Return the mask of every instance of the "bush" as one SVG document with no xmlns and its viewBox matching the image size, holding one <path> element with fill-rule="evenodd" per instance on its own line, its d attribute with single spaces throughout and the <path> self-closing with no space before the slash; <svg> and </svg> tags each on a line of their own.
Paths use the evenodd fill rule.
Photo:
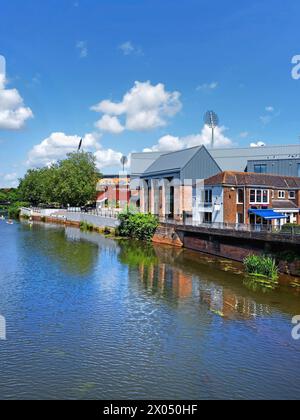
<svg viewBox="0 0 300 420">
<path fill-rule="evenodd" d="M 80 223 L 80 229 L 84 231 L 93 231 L 94 229 L 94 228 L 93 224 L 92 224 L 84 221 Z"/>
<path fill-rule="evenodd" d="M 274 280 L 278 280 L 278 267 L 275 260 L 269 257 L 265 256 L 264 257 L 260 256 L 251 255 L 244 259 L 244 263 L 247 273 L 256 276 L 262 276 Z"/>
<path fill-rule="evenodd" d="M 118 229 L 118 232 L 121 237 L 127 237 L 147 241 L 151 241 L 157 228 L 159 223 L 158 218 L 150 214 L 144 214 L 135 212 L 128 210 L 119 215 L 120 225 Z"/>
<path fill-rule="evenodd" d="M 300 225 L 296 224 L 294 224 L 288 223 L 290 224 L 286 224 L 282 226 L 282 232 L 291 233 L 293 231 L 298 234 L 300 234 Z"/>
<path fill-rule="evenodd" d="M 19 206 L 10 206 L 8 209 L 8 217 L 12 219 L 19 219 L 20 215 L 20 212 L 21 210 Z"/>
</svg>

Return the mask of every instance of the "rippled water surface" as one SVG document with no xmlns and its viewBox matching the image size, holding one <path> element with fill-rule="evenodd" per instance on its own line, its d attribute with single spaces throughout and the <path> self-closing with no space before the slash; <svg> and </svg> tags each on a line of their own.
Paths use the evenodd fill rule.
<svg viewBox="0 0 300 420">
<path fill-rule="evenodd" d="M 283 279 L 278 287 L 259 285 L 244 277 L 239 267 L 227 261 L 217 261 L 186 250 L 147 246 L 139 243 L 119 242 L 93 234 L 83 233 L 76 229 L 42 225 L 17 224 L 10 226 L 0 221 L 0 314 L 6 318 L 7 341 L 0 341 L 0 399 L 39 399 L 146 399 L 259 398 L 300 398 L 300 342 L 291 339 L 291 318 L 300 313 L 300 281 Z"/>
</svg>

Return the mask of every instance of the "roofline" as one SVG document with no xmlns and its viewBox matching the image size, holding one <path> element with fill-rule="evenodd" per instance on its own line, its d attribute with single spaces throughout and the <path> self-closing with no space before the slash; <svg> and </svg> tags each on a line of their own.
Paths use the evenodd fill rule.
<svg viewBox="0 0 300 420">
<path fill-rule="evenodd" d="M 249 159 L 248 161 L 249 163 L 256 162 L 269 162 L 276 161 L 274 162 L 283 161 L 299 160 L 300 158 L 300 151 L 298 157 L 292 156 L 289 158 L 278 158 L 280 159 L 272 158 L 267 159 L 265 158 L 261 159 L 260 160 L 258 156 L 257 159 Z"/>
<path fill-rule="evenodd" d="M 298 146 L 299 148 L 299 154 L 300 152 L 300 148 L 299 144 L 291 144 L 287 145 L 269 145 L 258 147 L 249 147 L 251 146 L 245 147 L 234 147 L 220 148 L 208 149 L 208 151 L 213 150 L 223 151 L 226 150 L 250 150 L 248 149 L 255 150 L 263 150 L 269 148 L 275 148 L 273 147 L 280 148 L 294 147 Z"/>
<path fill-rule="evenodd" d="M 265 185 L 257 184 L 259 185 L 251 184 L 232 184 L 224 183 L 210 184 L 206 184 L 204 180 L 205 187 L 206 186 L 214 186 L 231 187 L 240 188 L 244 187 L 249 188 L 271 189 L 276 190 L 287 190 L 291 191 L 300 190 L 300 186 L 298 187 L 287 187 L 289 186 L 280 187 L 272 185 Z"/>
</svg>

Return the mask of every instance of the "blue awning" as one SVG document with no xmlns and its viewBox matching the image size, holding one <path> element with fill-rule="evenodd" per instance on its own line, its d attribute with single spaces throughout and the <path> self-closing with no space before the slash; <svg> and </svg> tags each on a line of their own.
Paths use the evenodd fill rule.
<svg viewBox="0 0 300 420">
<path fill-rule="evenodd" d="M 254 214 L 266 220 L 271 220 L 286 219 L 289 218 L 285 215 L 281 213 L 276 212 L 272 209 L 263 209 L 265 210 L 259 209 L 250 209 L 249 212 L 250 214 Z"/>
</svg>

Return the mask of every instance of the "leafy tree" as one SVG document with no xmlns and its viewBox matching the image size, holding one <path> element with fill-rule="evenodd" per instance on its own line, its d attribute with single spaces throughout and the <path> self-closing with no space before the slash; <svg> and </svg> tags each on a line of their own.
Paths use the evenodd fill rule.
<svg viewBox="0 0 300 420">
<path fill-rule="evenodd" d="M 19 189 L 22 200 L 27 201 L 36 206 L 40 204 L 46 204 L 48 205 L 56 203 L 65 206 L 81 206 L 86 204 L 87 202 L 95 200 L 96 194 L 96 186 L 99 176 L 96 169 L 95 158 L 92 153 L 85 153 L 72 153 L 68 155 L 67 159 L 62 160 L 48 168 L 29 170 L 20 183 Z"/>
<path fill-rule="evenodd" d="M 67 205 L 74 206 L 80 206 L 85 205 L 87 202 L 96 200 L 96 187 L 99 177 L 96 167 L 95 158 L 93 154 L 89 153 L 71 153 L 66 160 L 58 161 L 57 168 L 57 182 L 56 187 L 57 201 L 65 206 Z"/>
<path fill-rule="evenodd" d="M 46 185 L 46 181 L 48 169 L 44 168 L 45 169 L 33 169 L 35 170 L 29 169 L 24 178 L 20 181 L 19 189 L 21 196 L 23 200 L 29 202 L 35 206 L 43 202 L 45 185 Z"/>
</svg>

